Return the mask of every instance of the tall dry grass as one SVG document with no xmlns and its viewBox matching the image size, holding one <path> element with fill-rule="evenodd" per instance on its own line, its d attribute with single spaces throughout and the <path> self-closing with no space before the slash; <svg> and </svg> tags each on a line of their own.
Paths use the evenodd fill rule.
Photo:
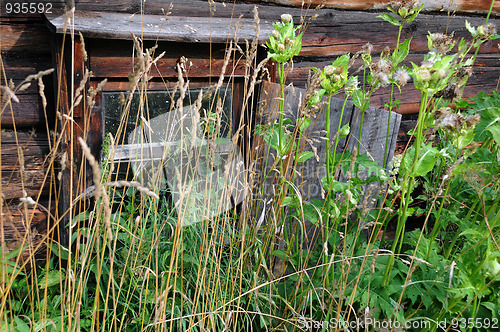
<svg viewBox="0 0 500 332">
<path fill-rule="evenodd" d="M 258 63 L 259 17 L 255 9 L 255 41 L 230 41 L 226 47 L 225 64 L 217 82 L 205 89 L 191 89 L 188 72 L 177 66 L 177 81 L 173 87 L 164 85 L 171 97 L 171 112 L 180 111 L 180 126 L 165 125 L 180 129 L 177 145 L 162 144 L 161 153 L 151 160 L 153 146 L 147 139 L 157 130 L 150 115 L 148 82 L 155 64 L 165 53 L 157 54 L 156 48 L 145 49 L 141 40 L 132 35 L 137 63 L 130 77 L 130 89 L 120 97 L 120 127 L 105 138 L 101 156 L 94 156 L 87 145 L 89 122 L 84 120 L 83 136 L 66 149 L 62 142 L 79 129 L 72 112 L 82 103 L 88 115 L 106 80 L 90 91 L 84 89 L 93 75 L 87 70 L 79 87 L 69 93 L 69 114 L 59 114 L 62 95 L 57 94 L 57 124 L 47 124 L 50 149 L 46 177 L 53 193 L 48 209 L 37 203 L 40 197 L 22 197 L 21 203 L 26 223 L 19 251 L 2 246 L 0 326 L 5 330 L 68 331 L 174 330 L 185 331 L 303 330 L 338 328 L 355 330 L 350 323 L 377 319 L 382 322 L 411 320 L 413 316 L 428 315 L 425 319 L 460 318 L 462 313 L 482 315 L 480 299 L 485 290 L 497 291 L 494 286 L 499 271 L 466 300 L 448 289 L 466 289 L 457 280 L 455 268 L 463 255 L 452 249 L 434 244 L 438 231 L 401 232 L 403 247 L 395 251 L 389 242 L 377 238 L 389 221 L 410 211 L 397 206 L 396 200 L 413 192 L 396 187 L 403 181 L 398 172 L 402 158 L 394 160 L 392 170 L 384 171 L 365 155 L 358 155 L 356 149 L 331 157 L 332 177 L 324 188 L 333 187 L 331 197 L 320 204 L 313 204 L 301 193 L 308 192 L 295 181 L 303 145 L 297 144 L 280 155 L 264 137 L 283 121 L 277 108 L 268 127 L 256 135 L 249 131 L 254 125 L 241 116 L 239 123 L 230 123 L 231 134 L 222 138 L 225 99 L 231 99 L 229 92 L 238 79 L 228 69 L 230 60 L 242 64 L 246 71 L 243 80 L 242 114 L 257 113 L 256 87 L 268 76 L 266 59 Z M 226 168 L 217 180 L 193 181 L 192 173 L 208 175 L 221 163 L 216 144 L 243 145 L 244 177 L 240 188 L 246 193 L 244 201 L 228 208 L 221 197 L 234 197 L 231 172 Z M 443 210 L 450 185 L 445 181 L 452 170 L 441 165 L 440 187 L 426 211 L 426 223 L 430 216 L 443 213 L 446 217 L 436 218 L 435 223 L 443 222 L 443 228 L 459 227 Z M 1 84 L 4 95 L 2 112 L 19 100 L 18 93 L 37 80 L 46 113 L 43 76 L 51 74 L 51 69 L 29 77 L 17 87 Z M 310 103 L 321 85 L 320 72 L 312 77 L 300 109 L 304 119 L 312 119 L 330 106 L 324 100 L 314 105 Z M 47 212 L 47 233 L 36 243 L 32 243 L 30 206 Z M 306 237 L 302 230 L 307 218 L 314 219 L 318 239 L 306 249 L 302 245 Z M 376 186 L 361 187 L 366 179 L 358 176 L 364 166 L 376 169 Z M 291 130 L 278 133 L 294 142 L 306 142 L 309 138 L 295 125 Z M 493 225 L 482 239 L 490 248 L 495 248 L 498 232 Z M 73 49 L 76 37 L 84 44 L 83 37 L 68 33 L 62 47 Z M 469 215 L 479 219 L 474 211 L 490 199 L 485 198 L 469 206 Z M 402 160 L 408 175 L 415 171 L 416 161 Z M 139 135 L 126 135 L 126 123 L 133 123 Z M 486 219 L 497 222 L 497 212 L 485 208 Z M 67 198 L 58 186 L 63 179 L 69 180 Z M 333 180 L 341 169 L 346 178 L 343 184 Z M 340 131 L 328 137 L 328 148 L 341 135 Z M 169 142 L 170 131 L 160 132 L 160 141 Z M 450 242 L 449 236 L 438 234 L 440 243 Z M 474 251 L 456 237 L 452 242 Z M 63 198 L 69 203 L 64 212 L 59 205 Z M 379 195 L 379 204 L 375 208 L 370 198 Z M 133 151 L 133 158 L 121 158 L 126 151 Z M 167 187 L 165 165 L 171 166 Z M 21 171 L 27 167 L 19 152 Z M 450 309 L 443 311 L 435 310 L 437 304 Z M 35 253 L 44 248 L 42 261 Z M 282 65 L 284 76 L 291 65 Z M 21 255 L 28 245 L 28 258 Z M 68 30 L 73 16 L 68 12 Z M 456 168 L 466 157 L 455 161 Z M 365 237 L 366 229 L 375 230 Z"/>
</svg>

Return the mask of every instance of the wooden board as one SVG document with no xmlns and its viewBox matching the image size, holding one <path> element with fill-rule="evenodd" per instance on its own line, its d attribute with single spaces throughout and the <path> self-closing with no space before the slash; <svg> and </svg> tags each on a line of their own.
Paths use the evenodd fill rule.
<svg viewBox="0 0 500 332">
<path fill-rule="evenodd" d="M 235 5 L 232 1 L 217 0 L 210 6 L 206 0 L 172 0 L 167 2 L 159 0 L 149 0 L 141 5 L 140 0 L 79 0 L 74 2 L 77 10 L 111 11 L 118 12 L 139 13 L 142 9 L 145 13 L 159 15 L 168 10 L 169 4 L 173 3 L 172 15 L 184 15 L 188 12 L 190 16 L 206 16 L 212 11 L 215 16 L 229 15 L 236 7 L 238 14 L 251 12 L 254 5 L 272 7 L 277 7 L 314 8 L 322 3 L 325 8 L 356 10 L 383 10 L 392 0 L 272 0 L 257 0 L 237 1 Z M 420 0 L 424 5 L 424 12 L 455 13 L 478 13 L 485 14 L 489 9 L 491 1 L 479 0 Z M 18 19 L 39 17 L 40 13 L 32 14 L 7 14 L 4 6 L 2 6 L 2 16 L 11 19 Z M 37 3 L 50 4 L 53 9 L 65 9 L 66 1 L 38 0 Z M 500 13 L 500 5 L 497 1 L 493 8 L 493 13 Z M 10 2 L 21 2 L 20 0 Z"/>
<path fill-rule="evenodd" d="M 18 45 L 10 48 L 8 52 L 2 53 L 2 60 L 0 64 L 0 72 L 2 72 L 1 85 L 5 85 L 4 77 L 18 87 L 28 76 L 52 68 L 52 59 L 49 50 L 47 53 L 41 48 L 34 47 L 32 51 Z M 12 107 L 8 106 L 1 115 L 1 121 L 2 129 L 6 127 L 11 128 L 15 125 L 18 128 L 45 127 L 45 116 L 39 92 L 39 88 L 37 80 L 32 80 L 30 85 L 26 90 L 16 93 L 20 103 L 12 102 Z M 48 103 L 47 110 L 47 118 L 51 126 L 55 117 L 54 110 L 54 84 L 52 75 L 48 75 L 43 78 L 45 95 Z M 0 99 L 0 109 L 3 109 L 5 103 Z M 20 39 L 27 38 L 20 35 L 16 37 Z M 50 41 L 48 44 L 43 47 L 50 47 Z M 30 42 L 35 44 L 35 38 Z M 44 43 L 44 38 L 41 38 L 41 42 Z M 38 36 L 36 33 L 33 38 Z M 44 29 L 43 25 L 39 26 Z"/>
<path fill-rule="evenodd" d="M 242 40 L 251 40 L 255 37 L 254 24 L 253 20 L 245 19 L 199 17 L 195 19 L 188 17 L 149 15 L 133 15 L 128 14 L 79 10 L 75 12 L 73 29 L 77 32 L 81 32 L 85 37 L 131 40 L 131 33 L 145 40 L 172 41 L 194 43 L 225 43 L 235 37 Z M 65 29 L 67 15 L 62 10 L 54 10 L 52 14 L 46 14 L 51 30 L 56 33 L 70 33 L 70 29 Z M 272 29 L 271 24 L 261 20 L 261 40 L 266 40 Z"/>
<path fill-rule="evenodd" d="M 24 95 L 18 95 L 19 103 L 12 102 L 12 109 L 8 104 L 1 117 L 1 123 L 3 128 L 11 128 L 15 126 L 18 128 L 28 128 L 45 126 L 46 119 L 44 115 L 40 97 L 35 94 L 28 94 Z M 54 115 L 51 109 L 48 109 L 48 122 L 53 121 Z M 5 104 L 0 104 L 1 107 Z"/>
<path fill-rule="evenodd" d="M 32 22 L 29 24 L 22 22 L 9 22 L 9 24 L 3 23 L 4 18 L 0 17 L 0 22 L 2 22 L 0 26 L 0 50 L 3 52 L 15 52 L 29 54 L 33 55 L 38 54 L 46 54 L 50 55 L 50 34 L 47 33 L 48 29 L 40 22 Z M 2 1 L 2 8 L 4 4 Z"/>
<path fill-rule="evenodd" d="M 489 93 L 493 90 L 497 89 L 497 85 L 500 78 L 500 56 L 489 54 L 479 54 L 475 64 L 473 74 L 469 79 L 464 91 L 464 97 L 467 98 L 477 95 L 478 92 L 483 91 Z M 309 73 L 311 71 L 310 67 L 323 68 L 327 65 L 331 64 L 336 57 L 332 57 L 332 60 L 322 61 L 312 61 L 315 60 L 309 57 L 303 61 L 301 57 L 295 62 L 293 70 L 290 71 L 287 77 L 287 83 L 293 83 L 297 87 L 305 87 Z M 401 94 L 396 88 L 394 98 L 402 100 L 400 107 L 397 112 L 401 114 L 413 114 L 418 113 L 421 93 L 414 88 L 413 84 L 410 82 L 401 89 Z M 373 93 L 370 104 L 376 108 L 384 108 L 384 104 L 389 102 L 389 88 L 381 88 Z M 424 54 L 410 54 L 404 64 L 411 68 L 411 62 L 419 63 L 422 61 Z M 358 65 L 353 66 L 349 73 L 351 73 L 358 69 Z"/>
<path fill-rule="evenodd" d="M 392 0 L 315 0 L 304 1 L 302 0 L 249 0 L 250 2 L 259 3 L 265 2 L 288 6 L 301 7 L 305 7 L 310 6 L 314 8 L 320 4 L 327 8 L 336 8 L 354 10 L 376 10 L 385 9 Z M 486 13 L 490 7 L 491 1 L 477 0 L 444 0 L 440 1 L 430 0 L 420 0 L 420 4 L 424 4 L 424 11 L 453 12 Z M 493 12 L 500 13 L 500 3 L 496 2 L 493 8 Z"/>
<path fill-rule="evenodd" d="M 4 199 L 11 199 L 24 197 L 23 188 L 28 196 L 35 198 L 41 193 L 47 194 L 49 189 L 49 180 L 45 181 L 45 175 L 48 168 L 47 162 L 45 158 L 49 152 L 49 146 L 47 137 L 44 133 L 28 132 L 18 132 L 16 133 L 12 130 L 3 130 L 1 137 L 1 170 L 2 194 Z M 24 158 L 24 170 L 22 173 L 20 165 Z M 19 150 L 23 151 L 21 157 Z"/>
<path fill-rule="evenodd" d="M 18 205 L 4 206 L 0 212 L 0 224 L 2 228 L 2 232 L 6 245 L 7 252 L 21 247 L 25 247 L 21 255 L 21 262 L 27 259 L 33 259 L 36 251 L 44 250 L 43 242 L 47 232 L 49 218 L 47 216 L 47 212 L 39 208 L 27 207 L 26 210 L 22 204 Z M 48 202 L 39 202 L 45 206 Z"/>
<path fill-rule="evenodd" d="M 397 38 L 397 28 L 377 17 L 380 13 L 358 12 L 342 12 L 331 10 L 321 10 L 317 19 L 313 21 L 304 33 L 303 46 L 300 55 L 313 57 L 332 56 L 350 52 L 354 53 L 359 51 L 369 41 L 374 47 L 373 54 L 380 54 L 386 46 L 394 49 Z M 465 26 L 465 20 L 469 21 L 471 25 L 478 26 L 484 23 L 484 18 L 478 17 L 440 16 L 421 14 L 411 23 L 404 26 L 401 40 L 412 38 L 411 50 L 416 53 L 428 51 L 427 42 L 428 32 L 453 33 L 456 39 L 465 38 L 470 41 L 471 37 Z M 498 53 L 497 42 L 489 42 L 481 47 L 481 53 Z M 491 23 L 498 23 L 498 19 L 492 19 Z M 357 24 L 361 21 L 362 25 Z"/>
<path fill-rule="evenodd" d="M 187 58 L 184 75 L 189 78 L 200 77 L 218 77 L 221 73 L 224 63 L 225 54 L 226 50 L 225 45 L 215 45 L 203 44 L 197 45 L 174 42 L 159 42 L 157 43 L 145 43 L 144 48 L 150 48 L 157 44 L 156 56 L 165 51 L 165 55 L 157 61 L 156 65 L 151 70 L 149 75 L 153 77 L 173 78 L 177 81 L 177 66 L 180 58 L 183 57 Z M 134 66 L 138 63 L 134 53 L 132 41 L 112 40 L 114 41 L 90 39 L 86 41 L 89 57 L 89 61 L 90 69 L 93 73 L 94 77 L 101 78 L 127 78 L 129 74 L 133 72 Z M 244 76 L 247 71 L 244 61 L 235 56 L 232 56 L 226 66 L 225 75 Z"/>
</svg>

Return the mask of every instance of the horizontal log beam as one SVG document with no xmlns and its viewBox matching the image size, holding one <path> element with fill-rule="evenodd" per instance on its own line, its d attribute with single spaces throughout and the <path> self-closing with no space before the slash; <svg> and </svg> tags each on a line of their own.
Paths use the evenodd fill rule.
<svg viewBox="0 0 500 332">
<path fill-rule="evenodd" d="M 385 9 L 393 0 L 312 0 L 308 1 L 296 0 L 249 0 L 250 2 L 257 3 L 265 2 L 280 5 L 298 7 L 300 8 L 309 6 L 312 8 L 322 5 L 326 8 L 330 8 L 356 10 L 378 10 Z M 449 12 L 453 13 L 457 12 L 468 13 L 487 13 L 491 5 L 491 1 L 477 0 L 444 0 L 440 1 L 430 0 L 420 0 L 420 3 L 424 5 L 424 12 Z M 500 13 L 500 5 L 497 1 L 493 8 L 493 13 Z"/>
<path fill-rule="evenodd" d="M 96 11 L 87 11 L 79 10 L 71 17 L 74 31 L 82 33 L 85 37 L 130 40 L 132 33 L 144 40 L 169 41 L 192 43 L 224 43 L 235 38 L 242 40 L 253 39 L 256 35 L 254 28 L 254 21 L 250 19 L 207 17 L 199 17 L 195 19 L 189 16 L 141 15 L 136 16 L 123 13 L 116 13 Z M 54 10 L 51 14 L 47 13 L 48 25 L 52 31 L 59 34 L 73 32 L 68 28 L 67 21 L 68 17 L 64 10 Z M 265 41 L 272 30 L 270 22 L 260 21 L 260 28 L 263 33 L 259 36 Z"/>
<path fill-rule="evenodd" d="M 49 152 L 49 144 L 47 136 L 43 133 L 27 132 L 16 132 L 12 130 L 2 130 L 0 151 L 2 155 L 1 162 L 1 173 L 2 195 L 4 199 L 12 199 L 19 198 L 24 196 L 23 189 L 28 196 L 37 197 L 41 194 L 47 194 L 49 190 L 49 181 L 44 178 L 48 168 L 48 164 L 46 158 Z"/>
</svg>

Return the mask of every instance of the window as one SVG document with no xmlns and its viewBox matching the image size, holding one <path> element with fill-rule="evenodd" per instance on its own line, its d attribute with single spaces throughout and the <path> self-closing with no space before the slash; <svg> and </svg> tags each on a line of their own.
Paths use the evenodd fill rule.
<svg viewBox="0 0 500 332">
<path fill-rule="evenodd" d="M 82 53 L 83 43 L 76 35 L 74 49 L 66 49 L 67 54 L 60 53 L 67 18 L 63 12 L 56 12 L 48 18 L 50 28 L 56 33 L 56 61 L 64 62 L 63 73 L 67 79 L 67 90 L 61 104 L 61 113 L 72 116 L 74 128 L 65 132 L 68 147 L 76 151 L 75 163 L 83 162 L 76 138 L 84 136 L 94 155 L 101 156 L 104 138 L 111 132 L 118 144 L 111 161 L 116 167 L 117 179 L 136 181 L 151 188 L 169 190 L 175 202 L 179 202 L 193 217 L 184 216 L 187 224 L 209 216 L 241 201 L 245 185 L 239 175 L 244 167 L 241 150 L 248 147 L 236 145 L 233 138 L 242 121 L 248 121 L 250 114 L 242 114 L 243 85 L 249 69 L 233 50 L 231 57 L 226 57 L 227 44 L 236 29 L 242 43 L 254 38 L 253 20 L 238 20 L 238 30 L 231 19 L 169 17 L 166 25 L 164 17 L 149 15 L 132 18 L 129 14 L 76 11 L 74 21 L 75 33 L 82 32 L 88 56 L 72 62 L 71 54 L 76 55 Z M 95 97 L 95 103 L 90 110 L 79 104 L 72 109 L 70 99 L 71 91 L 76 91 L 85 76 L 85 67 L 93 72 L 86 85 L 89 91 L 97 88 L 103 79 L 109 80 Z M 133 73 L 141 55 L 146 49 L 153 50 L 150 56 L 155 57 L 161 54 L 148 71 L 148 79 L 134 94 L 130 92 L 129 74 Z M 189 86 L 181 108 L 176 103 L 180 96 L 176 85 L 178 70 L 180 64 Z M 213 200 L 221 197 L 209 211 L 197 211 L 196 199 Z M 66 188 L 69 197 L 74 197 L 92 183 L 92 171 L 88 169 L 86 183 L 82 183 L 76 193 Z M 210 91 L 224 69 L 227 76 L 218 91 Z M 131 33 L 141 37 L 142 50 L 136 47 Z M 267 36 L 272 27 L 262 24 L 260 36 Z M 71 188 L 68 173 L 61 186 Z M 259 48 L 257 60 L 264 58 L 265 52 Z M 237 132 L 248 137 L 250 128 Z M 201 105 L 194 105 L 201 91 Z M 213 121 L 212 112 L 219 114 L 218 121 Z M 186 193 L 186 188 L 195 188 L 191 193 Z"/>
<path fill-rule="evenodd" d="M 123 92 L 103 92 L 101 97 L 104 134 L 110 133 L 118 139 L 120 143 L 111 160 L 118 171 L 117 177 L 138 182 L 152 188 L 157 188 L 170 194 L 179 212 L 183 214 L 183 223 L 187 225 L 209 218 L 228 210 L 243 200 L 245 188 L 244 162 L 239 147 L 232 143 L 232 88 L 225 88 L 213 93 L 203 93 L 203 89 L 190 90 L 183 100 L 183 107 L 179 108 L 175 106 L 181 94 L 170 91 L 150 91 L 142 97 L 137 93 L 133 95 L 128 106 L 127 99 Z M 195 103 L 200 96 L 200 104 Z"/>
</svg>

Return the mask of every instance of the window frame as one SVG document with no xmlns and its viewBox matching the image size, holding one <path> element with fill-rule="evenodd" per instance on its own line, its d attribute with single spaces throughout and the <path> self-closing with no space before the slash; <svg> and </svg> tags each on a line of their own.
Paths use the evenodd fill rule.
<svg viewBox="0 0 500 332">
<path fill-rule="evenodd" d="M 78 138 L 82 136 L 88 144 L 94 156 L 99 157 L 103 140 L 102 109 L 102 93 L 95 95 L 95 104 L 89 111 L 85 104 L 90 87 L 95 89 L 104 78 L 108 78 L 108 83 L 104 87 L 104 91 L 124 87 L 122 91 L 127 92 L 128 75 L 133 69 L 133 42 L 130 31 L 137 30 L 135 35 L 141 35 L 143 26 L 129 28 L 125 27 L 119 32 L 99 31 L 99 27 L 92 23 L 95 18 L 111 16 L 110 20 L 121 19 L 129 20 L 130 14 L 122 13 L 95 13 L 78 11 L 74 13 L 74 31 L 67 28 L 66 20 L 72 16 L 60 11 L 56 11 L 50 16 L 46 16 L 48 26 L 54 33 L 52 44 L 54 66 L 57 70 L 58 81 L 56 89 L 57 110 L 60 125 L 58 130 L 62 137 L 61 154 L 67 153 L 71 163 L 84 166 L 79 170 L 75 167 L 62 169 L 57 198 L 60 202 L 60 213 L 63 225 L 67 225 L 71 217 L 70 209 L 75 203 L 74 198 L 86 191 L 92 184 L 92 169 L 84 158 Z M 217 82 L 225 61 L 225 48 L 234 37 L 227 33 L 228 27 L 239 24 L 237 31 L 240 44 L 244 45 L 246 41 L 253 39 L 253 19 L 243 19 L 234 21 L 230 18 L 218 18 L 213 21 L 199 18 L 179 17 L 173 19 L 186 28 L 186 24 L 210 25 L 210 29 L 192 29 L 190 34 L 179 37 L 175 29 L 164 35 L 153 31 L 144 31 L 144 44 L 158 43 L 172 46 L 165 61 L 160 60 L 155 68 L 159 72 L 152 84 L 174 84 L 177 79 L 177 66 L 181 56 L 187 56 L 188 61 L 194 64 L 187 70 L 187 78 L 194 84 L 202 82 L 209 84 Z M 244 96 L 243 85 L 250 77 L 245 75 L 247 70 L 243 59 L 237 59 L 233 54 L 226 69 L 237 88 L 233 88 L 233 100 L 238 100 L 233 109 L 233 123 L 243 122 L 246 126 L 239 134 L 239 144 L 245 156 L 249 149 L 250 135 L 254 121 L 251 110 L 256 108 L 259 98 L 259 85 L 254 86 L 254 96 L 245 109 L 247 113 L 241 114 Z M 270 23 L 261 22 L 260 37 L 255 64 L 264 59 L 266 54 L 262 42 L 267 39 L 272 27 Z M 73 92 L 77 90 L 85 76 L 88 67 L 94 74 L 85 85 L 80 105 L 72 105 L 74 98 Z M 276 66 L 270 63 L 267 67 L 271 80 L 275 82 Z M 157 20 L 161 16 L 145 15 L 144 20 Z M 64 227 L 60 227 L 62 243 L 65 243 Z M 125 46 L 128 42 L 129 48 L 114 48 L 113 44 Z M 78 38 L 78 33 L 82 33 L 85 43 Z M 71 119 L 71 121 L 64 121 L 65 116 Z M 85 58 L 84 47 L 89 57 Z M 80 183 L 73 183 L 74 179 L 78 179 Z"/>
</svg>

